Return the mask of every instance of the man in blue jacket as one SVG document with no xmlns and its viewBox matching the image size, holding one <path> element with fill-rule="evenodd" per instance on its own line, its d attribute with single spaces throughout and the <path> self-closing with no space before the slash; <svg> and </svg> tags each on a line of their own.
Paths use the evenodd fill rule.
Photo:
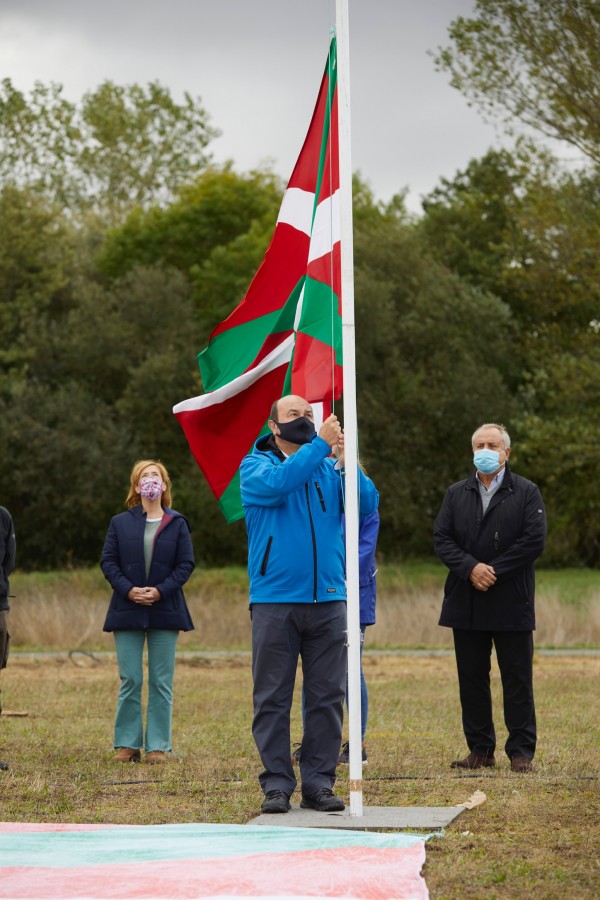
<svg viewBox="0 0 600 900">
<path fill-rule="evenodd" d="M 496 739 L 493 721 L 490 687 L 491 650 L 494 645 L 502 679 L 505 723 L 509 733 L 505 747 L 513 772 L 531 772 L 536 745 L 536 723 L 532 679 L 534 612 L 534 566 L 545 545 L 546 517 L 542 498 L 537 485 L 511 471 L 508 465 L 511 448 L 510 436 L 502 425 L 484 424 L 472 436 L 474 470 L 468 478 L 449 487 L 435 523 L 434 544 L 437 555 L 449 569 L 439 624 L 453 629 L 464 734 L 470 751 L 466 758 L 454 761 L 452 768 L 475 769 L 494 766 Z"/>
<path fill-rule="evenodd" d="M 346 672 L 346 612 L 345 551 L 342 532 L 344 474 L 342 429 L 335 415 L 329 416 L 316 434 L 312 406 L 303 398 L 291 395 L 274 402 L 269 423 L 270 434 L 260 438 L 240 466 L 241 492 L 248 537 L 248 563 L 252 625 L 254 700 L 253 734 L 265 769 L 258 778 L 265 796 L 261 809 L 265 813 L 286 813 L 290 808 L 290 797 L 297 784 L 290 756 L 290 715 L 298 658 L 302 658 L 305 699 L 305 723 L 300 764 L 302 787 L 301 807 L 325 811 L 343 810 L 344 801 L 332 793 L 341 741 Z M 360 514 L 365 516 L 377 508 L 378 494 L 371 480 L 359 471 Z"/>
</svg>

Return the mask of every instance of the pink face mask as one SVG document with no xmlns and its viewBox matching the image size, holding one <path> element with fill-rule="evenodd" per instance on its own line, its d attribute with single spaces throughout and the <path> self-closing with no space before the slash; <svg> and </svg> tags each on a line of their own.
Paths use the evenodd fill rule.
<svg viewBox="0 0 600 900">
<path fill-rule="evenodd" d="M 144 479 L 140 484 L 140 493 L 142 497 L 151 501 L 157 500 L 163 494 L 163 484 L 161 480 L 156 478 Z"/>
</svg>

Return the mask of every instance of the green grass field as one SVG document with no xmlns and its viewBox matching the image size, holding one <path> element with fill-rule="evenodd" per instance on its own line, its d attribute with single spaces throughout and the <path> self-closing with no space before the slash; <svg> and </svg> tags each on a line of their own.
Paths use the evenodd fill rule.
<svg viewBox="0 0 600 900">
<path fill-rule="evenodd" d="M 458 805 L 479 789 L 487 795 L 485 804 L 460 815 L 441 838 L 429 841 L 424 872 L 432 898 L 596 898 L 600 892 L 600 699 L 600 657 L 536 657 L 534 675 L 539 727 L 539 745 L 534 775 L 512 774 L 502 750 L 504 739 L 498 673 L 494 668 L 494 695 L 499 746 L 497 769 L 480 773 L 457 773 L 448 763 L 465 753 L 453 657 L 378 655 L 366 653 L 364 664 L 370 692 L 369 763 L 364 769 L 363 796 L 365 806 Z M 7 821 L 115 823 L 141 824 L 187 822 L 245 823 L 258 813 L 261 797 L 257 781 L 260 763 L 251 735 L 251 674 L 248 654 L 181 658 L 176 670 L 173 760 L 167 766 L 119 765 L 112 761 L 112 727 L 119 677 L 113 658 L 103 656 L 99 663 L 84 655 L 31 659 L 14 655 L 2 677 L 4 707 L 29 713 L 26 717 L 0 717 L 0 757 L 10 763 L 9 771 L 0 772 L 0 819 Z M 301 739 L 298 693 L 293 712 L 292 741 Z M 348 801 L 347 769 L 340 768 L 337 789 Z"/>
</svg>

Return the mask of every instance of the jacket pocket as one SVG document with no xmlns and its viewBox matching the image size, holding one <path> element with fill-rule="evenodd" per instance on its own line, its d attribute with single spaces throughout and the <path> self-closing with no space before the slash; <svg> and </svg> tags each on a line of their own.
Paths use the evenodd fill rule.
<svg viewBox="0 0 600 900">
<path fill-rule="evenodd" d="M 269 536 L 265 550 L 262 560 L 260 568 L 260 575 L 263 576 L 266 574 L 267 566 L 273 539 L 273 536 Z"/>
</svg>

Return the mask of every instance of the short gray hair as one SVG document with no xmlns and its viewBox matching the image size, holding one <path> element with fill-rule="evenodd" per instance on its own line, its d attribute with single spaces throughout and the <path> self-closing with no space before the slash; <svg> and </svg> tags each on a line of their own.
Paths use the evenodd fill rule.
<svg viewBox="0 0 600 900">
<path fill-rule="evenodd" d="M 471 445 L 473 445 L 475 438 L 480 431 L 487 428 L 494 428 L 500 431 L 505 449 L 510 449 L 511 445 L 511 439 L 506 429 L 503 425 L 495 423 L 484 423 L 476 429 L 472 436 Z"/>
</svg>

